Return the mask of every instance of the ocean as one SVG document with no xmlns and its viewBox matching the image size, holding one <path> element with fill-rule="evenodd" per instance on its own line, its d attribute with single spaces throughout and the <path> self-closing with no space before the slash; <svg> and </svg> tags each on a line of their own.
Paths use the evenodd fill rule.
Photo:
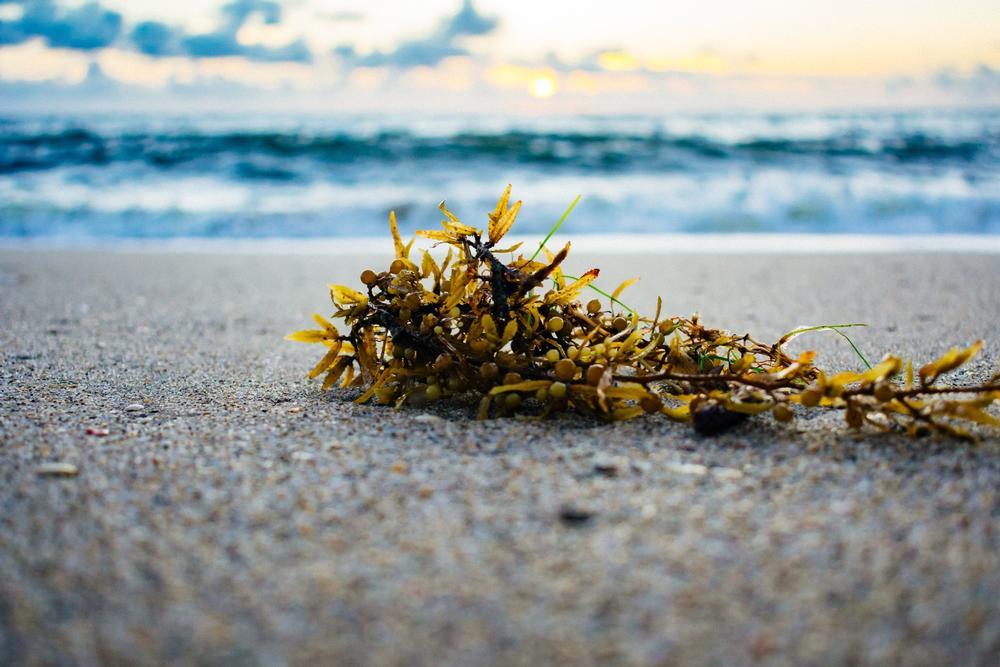
<svg viewBox="0 0 1000 667">
<path fill-rule="evenodd" d="M 466 222 L 480 226 L 507 182 L 525 203 L 515 231 L 521 235 L 544 234 L 578 193 L 583 199 L 562 228 L 565 235 L 967 235 L 1000 234 L 1000 109 L 971 111 L 757 114 L 685 114 L 661 116 L 441 117 L 345 116 L 0 116 L 0 240 L 79 242 L 166 239 L 331 239 L 383 235 L 389 209 L 395 209 L 404 231 L 438 226 L 441 199 Z"/>
</svg>

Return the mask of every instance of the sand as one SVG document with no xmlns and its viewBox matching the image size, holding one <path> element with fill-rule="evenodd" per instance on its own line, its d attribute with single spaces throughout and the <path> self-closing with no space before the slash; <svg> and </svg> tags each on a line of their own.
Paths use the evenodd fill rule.
<svg viewBox="0 0 1000 667">
<path fill-rule="evenodd" d="M 326 307 L 326 282 L 352 281 L 372 260 L 361 256 L 235 255 L 108 251 L 3 251 L 0 258 L 0 662 L 7 664 L 165 663 L 449 665 L 628 664 L 995 664 L 1000 652 L 1000 440 L 993 435 L 976 446 L 947 440 L 851 435 L 836 416 L 798 419 L 788 426 L 761 419 L 709 440 L 660 418 L 610 425 L 580 419 L 470 421 L 468 406 L 401 412 L 352 404 L 303 378 L 318 350 L 280 339 Z M 671 313 L 700 312 L 707 322 L 771 338 L 798 324 L 866 320 L 856 339 L 873 358 L 890 349 L 923 359 L 984 336 L 990 343 L 965 381 L 987 376 L 1000 358 L 1000 256 L 939 254 L 859 256 L 678 255 L 574 258 L 573 267 L 602 266 L 604 285 L 641 273 L 629 301 L 646 310 L 661 292 Z M 854 367 L 852 353 L 836 336 L 803 339 L 833 368 Z"/>
</svg>

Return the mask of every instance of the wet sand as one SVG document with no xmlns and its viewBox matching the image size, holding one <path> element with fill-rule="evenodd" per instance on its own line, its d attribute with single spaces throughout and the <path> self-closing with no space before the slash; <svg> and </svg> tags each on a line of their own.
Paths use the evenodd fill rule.
<svg viewBox="0 0 1000 667">
<path fill-rule="evenodd" d="M 783 426 L 762 417 L 711 440 L 660 418 L 610 425 L 580 419 L 471 421 L 468 405 L 416 411 L 357 406 L 303 378 L 318 351 L 280 339 L 327 308 L 326 282 L 354 282 L 362 269 L 387 263 L 385 256 L 235 255 L 108 251 L 0 250 L 0 662 L 7 664 L 177 663 L 475 665 L 484 664 L 996 664 L 1000 644 L 1000 438 L 988 437 L 977 446 L 942 439 L 856 438 L 835 414 L 801 419 Z M 632 306 L 651 311 L 660 293 L 670 313 L 700 312 L 704 322 L 771 339 L 800 324 L 866 321 L 854 339 L 872 358 L 890 350 L 924 360 L 981 337 L 988 340 L 983 355 L 961 382 L 989 376 L 1000 358 L 1000 255 L 671 255 L 571 257 L 575 270 L 600 265 L 605 286 L 642 274 L 628 294 Z M 835 335 L 819 335 L 791 346 L 819 348 L 821 363 L 834 368 L 855 367 L 852 351 Z M 46 461 L 73 464 L 77 475 L 38 474 Z"/>
</svg>

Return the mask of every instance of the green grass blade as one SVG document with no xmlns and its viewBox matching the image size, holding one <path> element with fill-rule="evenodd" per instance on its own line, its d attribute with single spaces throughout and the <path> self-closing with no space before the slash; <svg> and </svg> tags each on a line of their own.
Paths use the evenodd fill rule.
<svg viewBox="0 0 1000 667">
<path fill-rule="evenodd" d="M 550 239 L 558 230 L 571 213 L 582 197 L 582 194 L 576 197 L 545 237 L 541 242 L 535 252 L 529 261 L 534 261 Z"/>
<path fill-rule="evenodd" d="M 849 323 L 845 324 L 819 325 L 799 327 L 790 331 L 782 336 L 777 343 L 779 347 L 801 334 L 818 331 L 832 331 L 845 339 L 859 358 L 869 370 L 873 367 L 868 360 L 851 338 L 841 330 L 845 328 L 860 327 L 865 327 L 869 325 L 862 323 Z"/>
<path fill-rule="evenodd" d="M 872 365 L 851 338 L 837 328 L 832 328 L 833 331 L 845 339 L 863 363 L 865 364 L 866 368 L 871 369 Z"/>
</svg>

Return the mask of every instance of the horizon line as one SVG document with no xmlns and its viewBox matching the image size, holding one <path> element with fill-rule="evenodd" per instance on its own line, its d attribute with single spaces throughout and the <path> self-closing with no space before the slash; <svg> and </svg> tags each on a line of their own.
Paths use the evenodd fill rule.
<svg viewBox="0 0 1000 667">
<path fill-rule="evenodd" d="M 824 255 L 831 254 L 1000 254 L 1000 234 L 878 235 L 853 234 L 715 233 L 691 234 L 581 234 L 571 239 L 563 238 L 550 240 L 550 246 L 561 246 L 569 239 L 575 254 L 661 255 L 666 254 L 726 254 Z M 281 255 L 346 255 L 392 253 L 392 241 L 386 237 L 356 236 L 297 238 L 280 237 L 262 238 L 221 238 L 181 237 L 149 239 L 102 237 L 53 237 L 28 238 L 0 237 L 0 250 L 48 251 L 52 250 L 206 254 L 221 253 Z M 541 238 L 512 235 L 506 239 L 512 244 L 522 241 L 525 251 L 536 247 Z"/>
</svg>

